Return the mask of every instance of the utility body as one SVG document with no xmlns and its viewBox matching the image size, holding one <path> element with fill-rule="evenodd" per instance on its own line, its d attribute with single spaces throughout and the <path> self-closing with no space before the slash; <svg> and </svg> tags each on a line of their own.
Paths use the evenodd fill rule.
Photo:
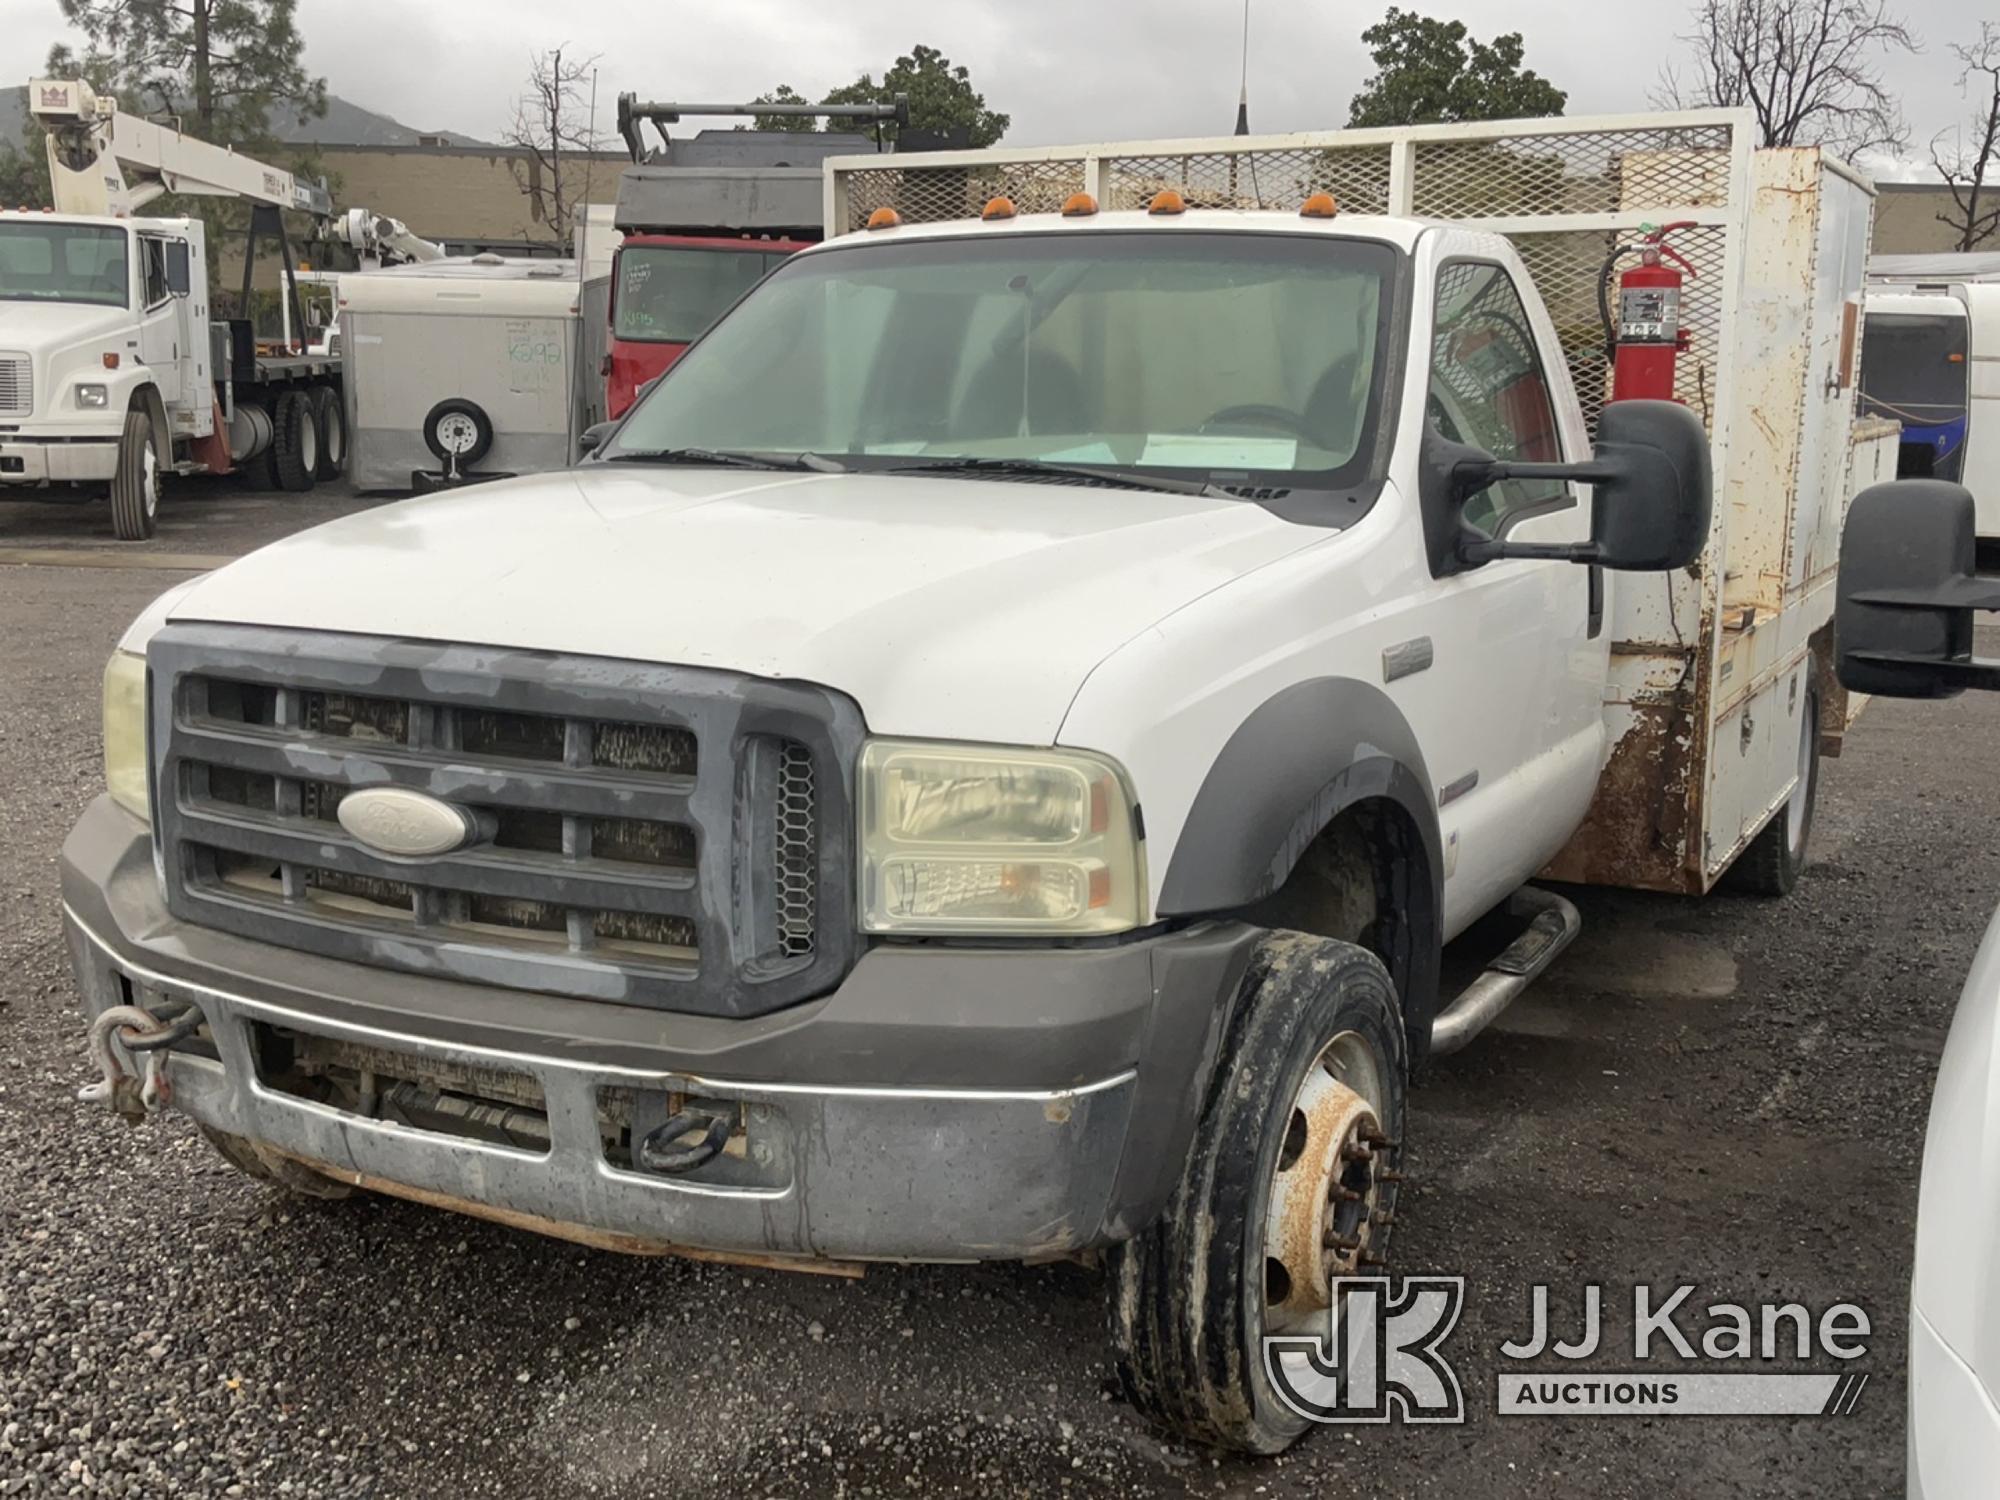
<svg viewBox="0 0 2000 1500">
<path fill-rule="evenodd" d="M 1752 151 L 1749 116 L 1726 111 L 1602 122 L 1571 120 L 829 163 L 826 242 L 791 255 L 689 350 L 576 469 L 362 514 L 281 543 L 162 596 L 129 630 L 106 673 L 107 783 L 62 856 L 67 929 L 92 1024 L 168 1053 L 154 1080 L 243 1169 L 321 1193 L 379 1189 L 605 1245 L 784 1263 L 1107 1257 L 1115 1360 L 1130 1400 L 1182 1435 L 1268 1453 L 1306 1428 L 1264 1368 L 1265 1338 L 1328 1328 L 1333 1280 L 1384 1264 L 1397 1211 L 1410 1072 L 1474 1037 L 1574 936 L 1576 909 L 1537 875 L 1700 893 L 1725 874 L 1776 895 L 1802 868 L 1820 751 L 1847 723 L 1826 655 L 1837 530 L 1851 484 L 1893 467 L 1896 429 L 1852 414 L 1869 187 L 1819 151 Z M 1694 262 L 1672 400 L 1611 401 L 1596 292 L 1606 253 L 1656 223 Z M 1505 946 L 1462 992 L 1440 992 L 1443 946 L 1490 914 Z M 96 1093 L 137 1111 L 143 1091 L 114 1055 Z"/>
</svg>

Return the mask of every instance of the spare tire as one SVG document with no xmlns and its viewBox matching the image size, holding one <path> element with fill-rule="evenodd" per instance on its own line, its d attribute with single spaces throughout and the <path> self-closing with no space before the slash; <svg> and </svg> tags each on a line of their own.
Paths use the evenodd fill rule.
<svg viewBox="0 0 2000 1500">
<path fill-rule="evenodd" d="M 479 461 L 491 448 L 494 435 L 491 421 L 481 407 L 472 401 L 460 398 L 452 398 L 438 403 L 427 415 L 423 425 L 423 435 L 427 445 L 441 463 L 448 463 L 454 458 L 461 469 Z"/>
</svg>

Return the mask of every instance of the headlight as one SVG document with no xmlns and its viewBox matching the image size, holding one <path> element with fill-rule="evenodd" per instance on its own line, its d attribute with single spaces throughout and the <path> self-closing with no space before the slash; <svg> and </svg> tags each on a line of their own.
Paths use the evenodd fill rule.
<svg viewBox="0 0 2000 1500">
<path fill-rule="evenodd" d="M 1146 878 L 1131 789 L 1121 768 L 1107 758 L 1087 753 L 877 740 L 868 743 L 862 755 L 859 798 L 863 927 L 876 932 L 990 934 L 1094 934 L 1128 930 L 1146 922 Z"/>
<path fill-rule="evenodd" d="M 147 666 L 145 657 L 120 650 L 112 655 L 103 678 L 103 740 L 107 790 L 117 803 L 138 816 L 149 820 L 147 733 Z"/>
<path fill-rule="evenodd" d="M 80 408 L 105 408 L 108 404 L 108 387 L 102 383 L 87 383 L 76 386 L 76 395 L 77 403 Z"/>
</svg>

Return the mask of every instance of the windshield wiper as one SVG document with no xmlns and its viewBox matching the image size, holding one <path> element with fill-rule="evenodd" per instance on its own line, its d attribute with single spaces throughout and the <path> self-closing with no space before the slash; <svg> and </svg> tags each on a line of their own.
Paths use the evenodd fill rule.
<svg viewBox="0 0 2000 1500">
<path fill-rule="evenodd" d="M 956 457 L 892 465 L 880 471 L 891 474 L 1009 474 L 1070 478 L 1103 486 L 1200 495 L 1215 498 L 1236 498 L 1212 482 L 1155 476 L 1024 458 Z"/>
<path fill-rule="evenodd" d="M 846 473 L 846 466 L 818 454 L 803 452 L 793 455 L 765 455 L 691 447 L 653 450 L 622 450 L 606 455 L 604 461 L 610 463 L 634 463 L 756 469 L 770 471 L 800 471 L 824 473 Z"/>
</svg>

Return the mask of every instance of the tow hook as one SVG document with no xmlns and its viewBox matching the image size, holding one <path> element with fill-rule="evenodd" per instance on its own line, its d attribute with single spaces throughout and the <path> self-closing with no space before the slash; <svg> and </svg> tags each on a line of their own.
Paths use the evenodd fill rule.
<svg viewBox="0 0 2000 1500">
<path fill-rule="evenodd" d="M 77 1097 L 81 1103 L 105 1103 L 131 1126 L 140 1123 L 148 1114 L 164 1110 L 172 1103 L 172 1085 L 164 1065 L 168 1049 L 194 1035 L 204 1021 L 201 1011 L 194 1006 L 172 1021 L 163 1022 L 141 1007 L 127 1005 L 108 1008 L 93 1021 L 88 1034 L 89 1055 L 101 1074 L 99 1081 L 80 1088 Z M 138 1073 L 131 1072 L 128 1062 L 136 1057 Z"/>
<path fill-rule="evenodd" d="M 732 1116 L 701 1110 L 685 1109 L 675 1113 L 640 1141 L 636 1155 L 639 1165 L 649 1171 L 672 1173 L 690 1171 L 707 1163 L 721 1153 L 732 1131 Z"/>
</svg>

